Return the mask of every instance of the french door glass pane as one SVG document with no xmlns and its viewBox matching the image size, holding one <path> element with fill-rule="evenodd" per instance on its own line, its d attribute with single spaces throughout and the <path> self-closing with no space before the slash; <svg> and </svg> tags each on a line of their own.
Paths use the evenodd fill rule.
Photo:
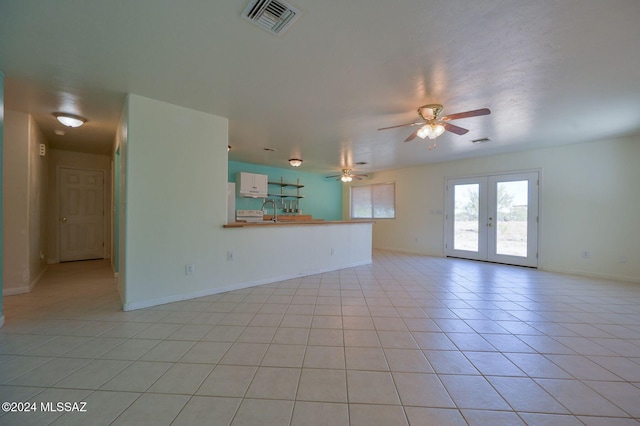
<svg viewBox="0 0 640 426">
<path fill-rule="evenodd" d="M 454 185 L 454 201 L 455 205 L 454 216 L 454 249 L 478 252 L 479 248 L 479 236 L 478 232 L 479 218 L 479 184 L 465 184 L 461 185 Z"/>
<path fill-rule="evenodd" d="M 521 181 L 497 182 L 497 204 L 496 231 L 496 253 L 500 255 L 527 257 L 528 193 L 528 180 Z"/>
</svg>

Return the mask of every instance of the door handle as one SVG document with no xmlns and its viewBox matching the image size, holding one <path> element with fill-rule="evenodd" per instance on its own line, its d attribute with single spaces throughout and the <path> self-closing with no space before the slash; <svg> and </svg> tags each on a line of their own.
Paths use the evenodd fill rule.
<svg viewBox="0 0 640 426">
<path fill-rule="evenodd" d="M 489 223 L 487 223 L 488 228 L 489 227 L 492 227 L 493 226 L 492 217 L 489 217 Z"/>
<path fill-rule="evenodd" d="M 64 223 L 68 220 L 66 219 L 68 218 L 64 217 L 60 219 L 60 222 Z"/>
</svg>

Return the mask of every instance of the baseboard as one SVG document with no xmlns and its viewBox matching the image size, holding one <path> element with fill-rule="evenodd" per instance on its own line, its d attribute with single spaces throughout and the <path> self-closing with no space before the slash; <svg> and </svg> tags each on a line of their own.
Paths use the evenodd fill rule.
<svg viewBox="0 0 640 426">
<path fill-rule="evenodd" d="M 121 281 L 119 278 L 116 283 L 116 288 L 117 290 L 122 304 L 124 305 L 124 295 L 122 286 Z"/>
<path fill-rule="evenodd" d="M 7 288 L 3 288 L 2 295 L 5 296 L 10 296 L 28 293 L 30 293 L 42 278 L 49 267 L 47 265 L 41 272 L 30 284 L 26 285 L 22 285 L 18 287 Z"/>
<path fill-rule="evenodd" d="M 435 254 L 417 250 L 406 249 L 402 248 L 382 247 L 374 247 L 373 250 L 378 250 L 396 252 L 406 254 L 412 254 L 433 257 L 442 258 L 446 256 L 441 253 Z"/>
<path fill-rule="evenodd" d="M 44 275 L 48 268 L 48 266 L 45 266 L 39 275 L 33 280 L 29 286 L 29 291 L 30 291 L 37 285 Z"/>
<path fill-rule="evenodd" d="M 367 265 L 372 263 L 371 259 L 365 261 L 355 262 L 353 264 L 343 265 L 337 268 L 325 268 L 303 273 L 297 273 L 291 274 L 243 283 L 238 283 L 230 286 L 218 287 L 201 291 L 182 294 L 147 300 L 143 301 L 123 304 L 123 311 L 129 311 L 146 308 L 181 301 L 193 299 L 241 289 L 263 285 L 322 273 L 330 272 L 342 269 Z"/>
<path fill-rule="evenodd" d="M 606 280 L 610 280 L 620 282 L 636 283 L 640 283 L 640 278 L 636 277 L 631 277 L 621 276 L 606 274 L 590 273 L 582 271 L 569 269 L 557 268 L 550 268 L 539 266 L 538 269 L 543 271 L 556 273 L 568 275 L 572 275 L 581 277 L 586 278 L 590 278 Z"/>
<path fill-rule="evenodd" d="M 22 285 L 22 286 L 10 288 L 3 288 L 2 293 L 3 296 L 10 296 L 28 293 L 32 290 L 31 289 L 29 285 Z"/>
</svg>

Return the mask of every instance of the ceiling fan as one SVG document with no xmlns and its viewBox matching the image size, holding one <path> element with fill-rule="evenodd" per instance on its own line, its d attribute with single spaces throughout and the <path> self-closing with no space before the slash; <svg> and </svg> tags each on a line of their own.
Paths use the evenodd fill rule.
<svg viewBox="0 0 640 426">
<path fill-rule="evenodd" d="M 406 138 L 404 142 L 412 141 L 415 137 L 434 139 L 443 134 L 445 130 L 460 135 L 465 135 L 469 130 L 449 123 L 449 121 L 465 118 L 480 116 L 490 114 L 490 110 L 486 108 L 451 114 L 440 117 L 443 107 L 441 104 L 426 104 L 416 110 L 423 121 L 381 128 L 377 130 L 384 130 L 408 126 L 420 126 L 411 134 Z"/>
<path fill-rule="evenodd" d="M 353 179 L 360 180 L 364 177 L 368 177 L 368 175 L 366 174 L 359 174 L 353 173 L 352 169 L 342 169 L 342 174 L 329 176 L 325 177 L 327 178 L 338 178 L 335 180 L 340 180 L 343 182 L 351 182 Z"/>
</svg>

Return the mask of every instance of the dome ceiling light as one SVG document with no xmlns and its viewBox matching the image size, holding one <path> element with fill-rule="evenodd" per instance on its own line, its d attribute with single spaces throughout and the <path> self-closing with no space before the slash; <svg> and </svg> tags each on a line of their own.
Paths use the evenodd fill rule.
<svg viewBox="0 0 640 426">
<path fill-rule="evenodd" d="M 57 112 L 53 114 L 62 125 L 69 127 L 76 128 L 81 126 L 88 121 L 83 117 L 77 115 L 65 113 Z"/>
</svg>

